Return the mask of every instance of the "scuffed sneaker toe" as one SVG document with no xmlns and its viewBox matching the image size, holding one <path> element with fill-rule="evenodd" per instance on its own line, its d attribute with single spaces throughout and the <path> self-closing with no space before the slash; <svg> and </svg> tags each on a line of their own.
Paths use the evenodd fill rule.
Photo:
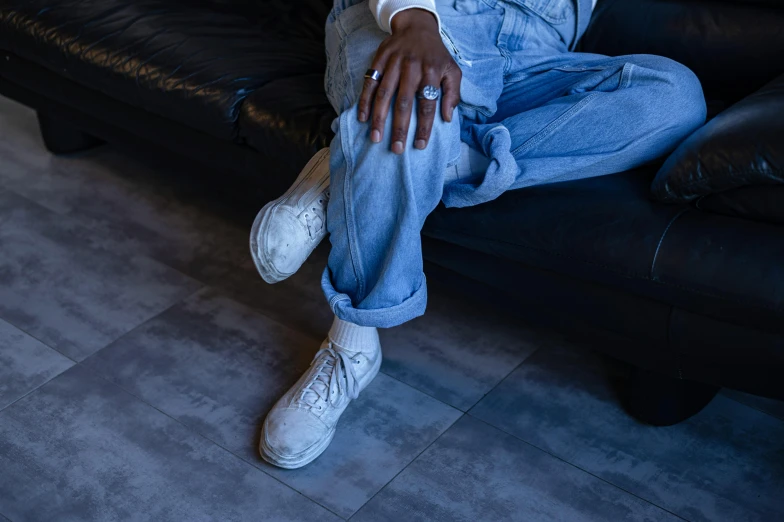
<svg viewBox="0 0 784 522">
<path fill-rule="evenodd" d="M 327 448 L 333 439 L 338 421 L 350 402 L 358 397 L 360 391 L 366 387 L 378 372 L 381 362 L 381 351 L 377 334 L 373 328 L 373 336 L 362 350 L 348 352 L 326 339 L 308 369 L 300 378 L 278 401 L 269 412 L 264 422 L 260 439 L 259 450 L 263 459 L 273 465 L 287 469 L 294 469 L 302 467 L 319 457 Z"/>
<path fill-rule="evenodd" d="M 265 281 L 272 284 L 284 280 L 296 272 L 326 235 L 326 214 L 329 198 L 329 149 L 325 148 L 313 156 L 294 183 L 283 196 L 265 205 L 255 218 L 251 231 L 250 240 L 251 254 L 258 272 Z"/>
<path fill-rule="evenodd" d="M 270 216 L 268 226 L 263 238 L 264 242 L 259 250 L 259 255 L 265 257 L 264 262 L 270 267 L 270 271 L 276 274 L 278 278 L 285 278 L 297 271 L 310 253 L 310 238 L 300 225 L 296 217 L 284 208 L 276 207 L 270 211 Z"/>
<path fill-rule="evenodd" d="M 330 434 L 330 429 L 322 422 L 306 410 L 286 408 L 273 411 L 266 419 L 263 428 L 261 453 L 264 458 L 274 464 L 294 465 L 306 460 L 313 454 Z M 302 466 L 308 462 L 302 462 Z"/>
</svg>

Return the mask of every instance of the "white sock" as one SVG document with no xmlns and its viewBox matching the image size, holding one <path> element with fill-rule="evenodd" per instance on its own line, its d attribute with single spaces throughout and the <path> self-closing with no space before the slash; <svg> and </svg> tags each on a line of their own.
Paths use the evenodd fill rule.
<svg viewBox="0 0 784 522">
<path fill-rule="evenodd" d="M 456 166 L 457 174 L 458 178 L 463 181 L 469 180 L 484 175 L 491 160 L 485 156 L 481 151 L 471 148 L 466 142 L 461 142 L 461 151 L 460 158 Z"/>
<path fill-rule="evenodd" d="M 373 327 L 364 327 L 340 319 L 335 317 L 329 332 L 328 337 L 331 342 L 351 353 L 375 351 L 380 345 L 377 328 Z"/>
</svg>

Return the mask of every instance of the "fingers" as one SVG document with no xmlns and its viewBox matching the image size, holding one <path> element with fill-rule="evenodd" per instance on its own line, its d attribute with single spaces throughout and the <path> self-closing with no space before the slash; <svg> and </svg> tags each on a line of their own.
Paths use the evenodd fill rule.
<svg viewBox="0 0 784 522">
<path fill-rule="evenodd" d="M 400 76 L 401 65 L 399 59 L 392 58 L 387 62 L 381 79 L 376 89 L 372 102 L 371 131 L 370 135 L 372 143 L 380 143 L 383 138 L 384 129 L 390 106 L 391 100 L 397 89 Z"/>
<path fill-rule="evenodd" d="M 416 103 L 416 96 L 422 74 L 421 67 L 418 63 L 407 60 L 403 62 L 393 117 L 393 121 L 391 143 L 392 141 L 391 150 L 396 154 L 402 154 L 406 143 L 413 108 Z"/>
<path fill-rule="evenodd" d="M 365 123 L 371 113 L 372 102 L 381 80 L 374 80 L 370 78 L 365 78 L 358 104 L 358 120 Z M 380 72 L 383 78 L 384 68 L 388 57 L 381 46 L 375 56 L 370 68 Z"/>
<path fill-rule="evenodd" d="M 391 150 L 397 154 L 402 154 L 406 144 L 411 120 L 411 115 L 415 105 L 417 112 L 417 126 L 414 139 L 414 148 L 425 149 L 430 139 L 439 101 L 435 100 L 417 99 L 417 95 L 426 85 L 441 86 L 441 114 L 444 121 L 451 122 L 454 111 L 460 100 L 460 84 L 463 76 L 456 64 L 447 65 L 445 73 L 441 67 L 423 66 L 419 61 L 404 57 L 392 51 L 386 52 L 382 45 L 374 58 L 371 68 L 383 73 L 379 81 L 365 78 L 358 103 L 358 119 L 362 122 L 371 121 L 370 138 L 373 143 L 380 143 L 384 138 L 384 131 L 392 100 L 396 99 L 393 111 L 392 134 L 390 138 Z"/>
<path fill-rule="evenodd" d="M 448 69 L 442 80 L 442 96 L 441 107 L 442 117 L 446 122 L 451 122 L 455 107 L 459 104 L 460 98 L 460 85 L 462 78 L 462 71 L 455 65 Z"/>
<path fill-rule="evenodd" d="M 420 97 L 417 101 L 417 128 L 415 134 L 414 147 L 418 149 L 425 149 L 429 141 L 438 104 L 438 100 L 428 100 Z M 418 90 L 421 92 L 424 87 L 428 85 L 438 87 L 441 82 L 441 77 L 434 68 L 427 68 L 425 75 L 420 83 Z"/>
</svg>

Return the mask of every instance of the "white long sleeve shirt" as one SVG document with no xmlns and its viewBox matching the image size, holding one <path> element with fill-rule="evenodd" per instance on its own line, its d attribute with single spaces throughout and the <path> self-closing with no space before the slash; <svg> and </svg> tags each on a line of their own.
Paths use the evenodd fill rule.
<svg viewBox="0 0 784 522">
<path fill-rule="evenodd" d="M 391 22 L 394 15 L 406 9 L 419 8 L 431 12 L 436 18 L 440 31 L 441 22 L 436 10 L 435 0 L 369 0 L 370 8 L 381 29 L 386 32 L 391 33 Z M 592 0 L 592 6 L 594 9 L 598 0 Z"/>
<path fill-rule="evenodd" d="M 370 8 L 374 15 L 381 29 L 386 32 L 391 33 L 391 21 L 393 16 L 399 12 L 407 9 L 418 8 L 431 12 L 436 18 L 440 29 L 440 19 L 436 11 L 435 0 L 369 0 Z"/>
</svg>

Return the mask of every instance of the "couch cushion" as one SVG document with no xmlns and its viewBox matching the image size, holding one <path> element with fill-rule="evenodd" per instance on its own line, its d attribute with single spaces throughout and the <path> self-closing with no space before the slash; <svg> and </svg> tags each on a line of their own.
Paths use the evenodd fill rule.
<svg viewBox="0 0 784 522">
<path fill-rule="evenodd" d="M 643 53 L 667 56 L 691 68 L 702 81 L 710 105 L 727 106 L 758 89 L 784 71 L 784 4 L 779 0 L 599 0 L 592 22 L 581 42 L 583 51 L 612 55 Z"/>
<path fill-rule="evenodd" d="M 226 140 L 237 138 L 241 103 L 249 94 L 273 81 L 306 75 L 323 74 L 325 63 L 323 47 L 323 26 L 329 7 L 327 0 L 270 1 L 240 0 L 0 0 L 0 47 L 76 81 L 136 107 L 150 111 Z"/>
<path fill-rule="evenodd" d="M 759 91 L 721 113 L 685 140 L 667 160 L 657 175 L 652 185 L 652 194 L 658 200 L 668 202 L 681 202 L 745 186 L 783 184 L 784 180 L 784 74 Z M 750 203 L 748 199 L 752 193 L 745 191 L 743 195 L 746 207 Z M 759 212 L 765 208 L 761 200 Z"/>
<path fill-rule="evenodd" d="M 784 331 L 784 279 L 780 261 L 784 255 L 784 232 L 778 227 L 701 212 L 686 205 L 661 205 L 650 200 L 648 189 L 655 167 L 648 167 L 627 173 L 511 191 L 494 201 L 471 208 L 449 209 L 441 207 L 428 218 L 424 231 L 426 235 L 488 255 L 619 289 L 695 312 L 762 329 Z M 481 281 L 499 278 L 497 273 L 489 277 L 474 273 L 470 276 Z M 516 277 L 510 273 L 501 275 L 500 279 Z"/>
<path fill-rule="evenodd" d="M 625 286 L 636 280 L 649 280 L 652 261 L 662 235 L 670 223 L 682 210 L 678 207 L 653 204 L 648 198 L 648 183 L 656 169 L 644 168 L 622 174 L 568 182 L 544 185 L 508 192 L 492 202 L 468 208 L 451 208 L 439 207 L 426 223 L 425 233 L 430 236 L 499 257 L 561 272 L 585 279 Z"/>
</svg>

